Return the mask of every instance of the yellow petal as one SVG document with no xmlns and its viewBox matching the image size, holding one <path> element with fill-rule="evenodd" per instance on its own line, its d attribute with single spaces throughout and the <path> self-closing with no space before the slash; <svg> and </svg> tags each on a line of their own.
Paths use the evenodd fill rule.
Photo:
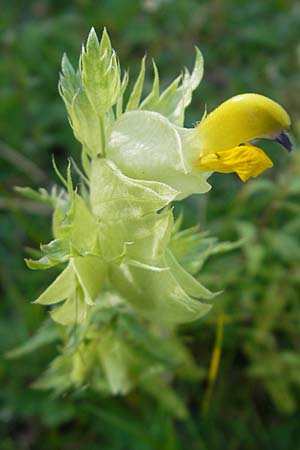
<svg viewBox="0 0 300 450">
<path fill-rule="evenodd" d="M 199 158 L 194 164 L 196 167 L 207 170 L 211 170 L 223 173 L 227 173 L 236 172 L 242 181 L 246 181 L 251 177 L 256 177 L 269 168 L 273 166 L 271 159 L 265 154 L 263 150 L 250 144 L 245 145 L 241 145 L 230 149 L 209 154 Z"/>
<path fill-rule="evenodd" d="M 198 143 L 200 151 L 205 154 L 226 150 L 258 138 L 269 138 L 274 139 L 278 136 L 280 132 L 289 130 L 291 122 L 287 112 L 276 102 L 262 95 L 249 93 L 250 94 L 242 94 L 231 98 L 223 103 L 213 111 L 204 119 L 200 123 L 195 129 L 195 137 Z"/>
</svg>

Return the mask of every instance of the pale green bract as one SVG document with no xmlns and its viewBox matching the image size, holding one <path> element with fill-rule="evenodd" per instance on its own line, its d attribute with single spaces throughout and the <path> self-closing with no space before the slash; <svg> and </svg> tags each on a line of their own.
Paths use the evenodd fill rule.
<svg viewBox="0 0 300 450">
<path fill-rule="evenodd" d="M 205 193 L 211 188 L 206 179 L 210 173 L 200 171 L 192 167 L 191 157 L 189 152 L 183 147 L 187 145 L 183 138 L 184 134 L 177 129 L 166 117 L 159 113 L 151 111 L 133 111 L 124 114 L 117 120 L 113 127 L 108 141 L 107 154 L 123 172 L 134 178 L 146 180 L 155 180 L 166 184 L 177 190 L 177 201 L 194 193 Z"/>
<path fill-rule="evenodd" d="M 202 263 L 210 255 L 219 251 L 218 243 L 194 230 L 178 232 L 178 223 L 174 225 L 171 202 L 195 193 L 206 193 L 210 187 L 206 180 L 209 174 L 195 170 L 191 163 L 195 150 L 190 144 L 190 130 L 183 128 L 184 112 L 203 75 L 203 63 L 200 51 L 196 48 L 196 59 L 192 74 L 187 70 L 160 94 L 158 71 L 154 62 L 154 81 L 150 93 L 142 100 L 145 71 L 145 57 L 142 61 L 140 72 L 131 92 L 127 94 L 128 73 L 121 78 L 120 64 L 105 29 L 100 42 L 93 28 L 80 57 L 79 69 L 75 71 L 65 54 L 63 58 L 59 90 L 64 101 L 75 137 L 82 145 L 82 170 L 74 163 L 69 163 L 66 179 L 55 169 L 64 186 L 61 190 L 55 188 L 49 196 L 45 190 L 18 189 L 21 194 L 51 205 L 53 209 L 53 239 L 49 244 L 41 246 L 41 259 L 25 261 L 31 269 L 61 268 L 61 272 L 47 289 L 34 302 L 49 307 L 53 326 L 60 327 L 61 353 L 52 363 L 47 373 L 36 385 L 42 388 L 53 388 L 57 393 L 87 384 L 102 393 L 125 394 L 136 384 L 160 400 L 168 408 L 180 416 L 185 415 L 185 409 L 162 375 L 171 367 L 189 366 L 189 373 L 196 369 L 189 353 L 176 336 L 174 325 L 195 320 L 207 313 L 211 309 L 210 300 L 215 296 L 195 278 Z M 49 335 L 57 340 L 58 334 L 46 327 L 39 331 L 38 337 L 22 349 L 17 349 L 16 355 L 49 341 Z M 79 175 L 80 183 L 74 188 L 70 168 Z M 162 331 L 168 334 L 168 340 L 163 340 Z M 124 100 L 125 92 L 128 99 L 126 106 Z M 42 337 L 45 328 L 48 336 Z"/>
</svg>

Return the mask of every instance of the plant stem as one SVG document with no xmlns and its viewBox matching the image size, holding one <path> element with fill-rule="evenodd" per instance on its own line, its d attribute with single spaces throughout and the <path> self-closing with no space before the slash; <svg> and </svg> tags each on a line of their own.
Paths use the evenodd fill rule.
<svg viewBox="0 0 300 450">
<path fill-rule="evenodd" d="M 216 379 L 219 367 L 221 355 L 222 344 L 223 340 L 224 320 L 224 314 L 225 313 L 221 312 L 218 318 L 217 330 L 214 348 L 212 354 L 209 371 L 208 380 L 208 384 L 204 396 L 202 406 L 202 413 L 204 417 L 208 414 L 210 406 L 213 387 Z"/>
<path fill-rule="evenodd" d="M 104 117 L 100 116 L 99 122 L 100 124 L 101 142 L 102 156 L 105 157 L 106 155 L 106 137 L 104 121 Z"/>
</svg>

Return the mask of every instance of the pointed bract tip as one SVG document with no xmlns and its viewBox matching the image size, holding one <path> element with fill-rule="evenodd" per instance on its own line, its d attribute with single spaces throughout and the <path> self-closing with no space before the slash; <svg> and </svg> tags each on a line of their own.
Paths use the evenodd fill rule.
<svg viewBox="0 0 300 450">
<path fill-rule="evenodd" d="M 88 40 L 92 38 L 92 37 L 96 37 L 98 39 L 96 31 L 94 27 L 92 26 L 89 32 L 88 36 Z"/>
</svg>

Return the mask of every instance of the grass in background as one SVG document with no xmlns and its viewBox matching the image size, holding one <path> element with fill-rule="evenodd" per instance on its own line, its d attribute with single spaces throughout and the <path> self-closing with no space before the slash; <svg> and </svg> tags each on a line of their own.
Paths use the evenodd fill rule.
<svg viewBox="0 0 300 450">
<path fill-rule="evenodd" d="M 300 208 L 300 163 L 296 148 L 291 158 L 282 158 L 274 143 L 271 150 L 278 164 L 267 174 L 242 186 L 234 176 L 214 175 L 214 188 L 209 196 L 192 198 L 184 206 L 187 217 L 183 226 L 199 223 L 221 239 L 245 239 L 240 250 L 212 258 L 204 265 L 201 281 L 210 286 L 225 290 L 213 310 L 205 319 L 181 329 L 183 339 L 188 343 L 203 371 L 198 381 L 176 382 L 177 390 L 191 412 L 187 421 L 177 421 L 147 397 L 134 392 L 125 398 L 103 399 L 87 391 L 72 393 L 64 398 L 53 398 L 50 393 L 31 390 L 30 385 L 46 367 L 56 349 L 52 345 L 18 360 L 0 360 L 0 450 L 104 449 L 111 450 L 175 450 L 183 449 L 218 450 L 226 445 L 227 450 L 254 450 L 261 448 L 276 450 L 300 448 L 299 426 L 300 376 L 299 350 Z M 152 0 L 124 2 L 120 0 L 95 2 L 87 0 L 67 1 L 35 1 L 23 2 L 12 0 L 1 12 L 0 111 L 0 215 L 1 294 L 0 349 L 1 354 L 24 341 L 38 329 L 44 316 L 42 308 L 29 304 L 49 281 L 45 272 L 29 272 L 22 260 L 25 247 L 34 247 L 49 240 L 50 218 L 46 209 L 38 210 L 35 204 L 19 199 L 13 190 L 13 185 L 49 186 L 56 181 L 51 164 L 52 153 L 61 166 L 69 154 L 76 158 L 80 146 L 73 138 L 57 88 L 58 73 L 63 50 L 75 63 L 81 42 L 92 24 L 99 31 L 106 25 L 121 60 L 137 72 L 140 58 L 146 51 L 157 60 L 163 82 L 169 82 L 173 73 L 192 63 L 194 43 L 202 49 L 206 63 L 205 78 L 197 92 L 187 118 L 187 124 L 191 125 L 201 116 L 206 103 L 209 110 L 230 96 L 241 92 L 254 91 L 268 95 L 283 104 L 292 116 L 296 136 L 300 128 L 300 7 L 298 1 L 240 1 Z M 222 354 L 214 383 L 208 384 L 209 369 L 216 341 Z"/>
</svg>

